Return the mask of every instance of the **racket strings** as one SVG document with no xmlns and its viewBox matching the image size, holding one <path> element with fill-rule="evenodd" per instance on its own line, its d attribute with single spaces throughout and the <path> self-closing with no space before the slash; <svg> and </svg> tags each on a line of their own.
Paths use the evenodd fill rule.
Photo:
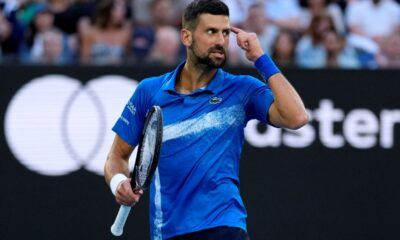
<svg viewBox="0 0 400 240">
<path fill-rule="evenodd" d="M 157 132 L 158 120 L 156 114 L 153 114 L 150 119 L 149 123 L 148 123 L 144 132 L 143 140 L 141 150 L 140 148 L 141 153 L 140 164 L 138 171 L 138 177 L 137 181 L 140 186 L 143 186 L 147 180 L 150 173 L 152 163 L 154 158 L 154 154 L 156 146 L 156 136 Z"/>
</svg>

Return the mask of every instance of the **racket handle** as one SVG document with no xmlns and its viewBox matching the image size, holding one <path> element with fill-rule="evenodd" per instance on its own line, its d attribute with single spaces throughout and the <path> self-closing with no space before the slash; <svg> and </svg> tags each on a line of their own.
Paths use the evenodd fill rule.
<svg viewBox="0 0 400 240">
<path fill-rule="evenodd" d="M 111 233 L 115 236 L 121 236 L 123 233 L 123 229 L 131 209 L 131 206 L 121 205 L 115 220 L 112 226 L 111 227 Z"/>
</svg>

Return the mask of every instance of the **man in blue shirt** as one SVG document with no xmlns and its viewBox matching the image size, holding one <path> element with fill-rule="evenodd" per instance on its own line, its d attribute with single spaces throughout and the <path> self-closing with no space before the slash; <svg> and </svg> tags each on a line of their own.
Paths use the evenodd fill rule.
<svg viewBox="0 0 400 240">
<path fill-rule="evenodd" d="M 246 228 L 246 211 L 239 192 L 239 162 L 244 140 L 244 127 L 249 119 L 257 119 L 281 127 L 296 129 L 305 124 L 308 119 L 304 106 L 298 94 L 267 55 L 263 52 L 256 35 L 231 26 L 229 22 L 229 11 L 225 4 L 219 0 L 194 0 L 187 8 L 183 17 L 183 28 L 181 32 L 181 40 L 187 49 L 187 57 L 185 62 L 181 64 L 173 71 L 160 76 L 144 79 L 139 85 L 113 129 L 117 133 L 105 165 L 105 176 L 119 204 L 131 205 L 139 200 L 143 192 L 133 192 L 128 177 L 128 160 L 134 148 L 138 143 L 143 126 L 146 113 L 152 105 L 159 105 L 162 109 L 164 117 L 163 143 L 158 167 L 150 188 L 150 219 L 152 239 L 188 239 L 243 240 L 248 239 Z M 226 60 L 230 32 L 236 34 L 237 43 L 264 78 L 264 82 L 250 76 L 239 76 L 230 74 L 221 70 Z"/>
</svg>

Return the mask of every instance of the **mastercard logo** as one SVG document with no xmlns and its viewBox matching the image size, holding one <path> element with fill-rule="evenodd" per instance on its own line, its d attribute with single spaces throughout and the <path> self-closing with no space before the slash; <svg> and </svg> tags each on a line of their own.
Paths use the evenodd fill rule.
<svg viewBox="0 0 400 240">
<path fill-rule="evenodd" d="M 78 80 L 64 75 L 47 75 L 32 80 L 23 86 L 15 93 L 8 106 L 5 114 L 4 129 L 6 140 L 11 151 L 18 161 L 27 168 L 39 174 L 49 176 L 60 176 L 68 174 L 83 168 L 98 175 L 103 175 L 104 164 L 115 134 L 110 130 L 119 117 L 127 101 L 136 89 L 138 81 L 121 76 L 113 75 L 103 76 L 89 81 L 85 84 Z"/>
</svg>

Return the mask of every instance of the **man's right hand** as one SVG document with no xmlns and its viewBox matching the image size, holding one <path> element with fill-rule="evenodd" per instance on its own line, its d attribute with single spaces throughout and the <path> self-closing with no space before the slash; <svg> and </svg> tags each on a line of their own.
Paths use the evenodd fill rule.
<svg viewBox="0 0 400 240">
<path fill-rule="evenodd" d="M 115 195 L 116 200 L 119 204 L 128 206 L 132 206 L 138 202 L 144 191 L 140 190 L 132 190 L 131 184 L 130 183 L 131 179 L 129 178 L 120 183 L 117 188 Z"/>
<path fill-rule="evenodd" d="M 233 27 L 231 27 L 231 31 L 236 34 L 236 38 L 238 46 L 245 51 L 247 59 L 250 61 L 255 62 L 258 58 L 264 54 L 264 53 L 263 49 L 262 49 L 258 38 L 256 33 L 252 32 L 247 32 L 239 28 Z"/>
</svg>

